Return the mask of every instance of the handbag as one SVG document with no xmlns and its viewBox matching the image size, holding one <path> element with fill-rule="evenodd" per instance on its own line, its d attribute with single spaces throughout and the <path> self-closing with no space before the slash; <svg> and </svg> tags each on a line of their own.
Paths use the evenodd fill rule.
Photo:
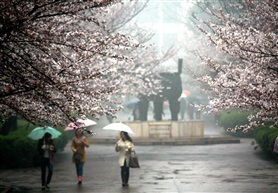
<svg viewBox="0 0 278 193">
<path fill-rule="evenodd" d="M 132 168 L 140 168 L 139 161 L 137 155 L 135 151 L 132 151 L 129 159 L 129 167 Z"/>
<path fill-rule="evenodd" d="M 83 156 L 83 155 L 77 152 L 74 152 L 73 158 L 75 163 L 80 163 Z"/>
</svg>

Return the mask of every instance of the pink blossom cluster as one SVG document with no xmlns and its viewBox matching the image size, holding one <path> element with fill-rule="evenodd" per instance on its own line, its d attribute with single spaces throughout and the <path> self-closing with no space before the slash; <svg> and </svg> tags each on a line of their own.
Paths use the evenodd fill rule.
<svg viewBox="0 0 278 193">
<path fill-rule="evenodd" d="M 210 21 L 201 21 L 202 25 L 197 26 L 202 32 L 206 34 L 211 43 L 221 52 L 228 54 L 229 58 L 227 62 L 223 63 L 218 62 L 209 57 L 202 56 L 202 61 L 215 71 L 217 76 L 206 76 L 202 77 L 202 81 L 206 82 L 214 92 L 215 96 L 213 106 L 213 111 L 219 111 L 227 109 L 239 108 L 243 110 L 251 111 L 252 113 L 249 117 L 249 124 L 235 128 L 234 130 L 241 129 L 245 132 L 269 121 L 274 126 L 278 126 L 278 29 L 278 16 L 277 12 L 278 2 L 274 0 L 267 0 L 263 1 L 253 0 L 242 0 L 241 4 L 233 3 L 230 6 L 237 10 L 237 14 L 231 15 L 226 12 L 222 9 L 210 8 L 208 11 L 215 17 Z"/>
<path fill-rule="evenodd" d="M 113 116 L 119 108 L 111 108 L 110 103 L 117 103 L 114 96 L 121 96 L 127 94 L 150 93 L 157 83 L 146 78 L 152 75 L 152 70 L 157 63 L 150 63 L 159 59 L 146 48 L 119 30 L 113 30 L 109 24 L 112 19 L 109 10 L 116 1 L 110 0 L 102 1 L 92 0 L 84 1 L 36 0 L 25 1 L 5 0 L 0 3 L 0 50 L 1 64 L 0 77 L 1 81 L 0 86 L 0 114 L 5 117 L 16 114 L 31 122 L 49 122 L 55 124 L 64 124 L 81 114 L 86 114 L 97 118 L 104 114 Z M 141 55 L 140 60 L 136 58 L 139 51 Z"/>
</svg>

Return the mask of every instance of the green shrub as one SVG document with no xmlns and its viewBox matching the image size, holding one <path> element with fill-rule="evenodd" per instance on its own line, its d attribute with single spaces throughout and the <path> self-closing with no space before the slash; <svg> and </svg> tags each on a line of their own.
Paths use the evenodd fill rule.
<svg viewBox="0 0 278 193">
<path fill-rule="evenodd" d="M 37 154 L 37 140 L 33 140 L 28 137 L 28 135 L 36 126 L 31 124 L 30 123 L 28 127 L 28 122 L 22 120 L 18 120 L 17 125 L 18 123 L 18 129 L 6 136 L 0 136 L 0 168 L 12 168 L 29 167 L 33 165 L 33 159 Z M 62 126 L 56 129 L 58 129 L 62 134 L 58 139 L 54 139 L 55 146 L 59 151 L 63 150 L 68 142 L 68 135 L 64 132 Z"/>
<path fill-rule="evenodd" d="M 219 122 L 220 126 L 224 127 L 225 131 L 226 130 L 229 128 L 234 128 L 237 126 L 248 124 L 248 119 L 247 117 L 252 113 L 248 112 L 242 112 L 238 110 L 233 110 L 229 111 L 225 111 L 221 112 L 220 116 L 220 120 Z M 235 133 L 229 132 L 229 134 L 239 137 L 251 137 L 253 136 L 253 132 L 251 131 L 247 133 L 244 133 L 240 130 Z"/>
<path fill-rule="evenodd" d="M 276 153 L 273 153 L 273 149 L 276 137 L 278 137 L 278 128 L 270 128 L 267 126 L 261 126 L 257 128 L 256 128 L 254 132 L 254 137 L 256 141 L 262 150 L 266 152 L 271 153 L 274 155 Z M 277 157 L 277 154 L 276 155 Z"/>
<path fill-rule="evenodd" d="M 33 129 L 37 127 L 36 125 L 30 124 L 27 122 L 23 120 L 18 120 L 17 124 L 19 129 L 16 131 L 10 134 L 11 135 L 17 135 L 28 136 L 28 135 Z M 65 132 L 63 127 L 55 127 L 55 129 L 56 129 L 62 133 L 63 134 L 58 137 L 60 138 L 54 139 L 54 143 L 57 149 L 61 151 L 62 150 L 64 150 L 64 148 L 66 145 L 68 141 L 68 136 L 66 132 Z"/>
<path fill-rule="evenodd" d="M 19 119 L 17 122 L 18 126 L 18 130 L 15 131 L 9 134 L 9 135 L 22 136 L 28 136 L 28 135 L 33 129 L 37 127 L 38 126 L 29 123 L 23 120 Z M 64 148 L 66 145 L 68 141 L 68 134 L 65 132 L 63 127 L 55 127 L 56 129 L 62 133 L 63 134 L 58 137 L 60 138 L 54 139 L 54 141 L 55 145 L 58 150 L 64 150 Z"/>
<path fill-rule="evenodd" d="M 248 119 L 247 118 L 250 114 L 250 112 L 241 112 L 236 110 L 233 110 L 229 111 L 225 111 L 221 113 L 220 121 L 220 125 L 227 129 L 229 128 L 233 128 L 237 126 L 238 125 L 243 125 L 248 123 Z"/>
<path fill-rule="evenodd" d="M 8 136 L 0 136 L 0 157 L 1 155 L 0 165 L 2 168 L 7 167 L 11 168 L 24 167 L 31 166 L 33 161 L 33 157 L 35 156 L 36 152 L 36 141 L 34 141 L 23 136 L 18 136 L 14 135 Z"/>
</svg>

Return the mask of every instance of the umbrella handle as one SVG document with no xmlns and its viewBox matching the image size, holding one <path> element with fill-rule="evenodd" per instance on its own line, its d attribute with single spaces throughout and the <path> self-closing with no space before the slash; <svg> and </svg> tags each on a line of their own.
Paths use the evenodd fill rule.
<svg viewBox="0 0 278 193">
<path fill-rule="evenodd" d="M 85 131 L 89 134 L 93 136 L 97 133 L 92 132 L 94 131 L 84 130 Z"/>
</svg>

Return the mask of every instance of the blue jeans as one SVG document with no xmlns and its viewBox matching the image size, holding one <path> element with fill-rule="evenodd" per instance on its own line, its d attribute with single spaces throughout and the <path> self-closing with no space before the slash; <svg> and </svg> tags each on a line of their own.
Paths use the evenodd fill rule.
<svg viewBox="0 0 278 193">
<path fill-rule="evenodd" d="M 77 176 L 82 176 L 83 174 L 83 170 L 84 162 L 82 162 L 74 164 L 76 165 L 76 168 Z"/>
</svg>

